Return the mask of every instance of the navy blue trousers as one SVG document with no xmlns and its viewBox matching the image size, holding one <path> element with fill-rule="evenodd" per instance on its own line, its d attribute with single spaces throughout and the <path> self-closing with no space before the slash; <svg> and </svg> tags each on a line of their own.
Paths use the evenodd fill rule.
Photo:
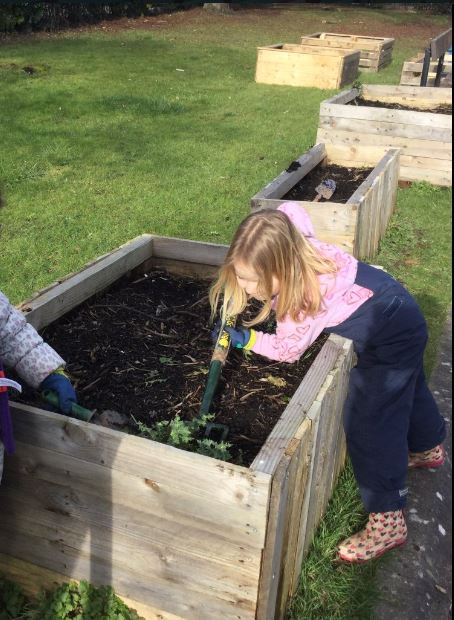
<svg viewBox="0 0 454 620">
<path fill-rule="evenodd" d="M 442 442 L 446 435 L 445 422 L 426 383 L 423 368 L 423 357 L 427 339 L 427 327 L 423 316 L 416 302 L 404 287 L 388 274 L 359 261 L 356 283 L 373 291 L 374 295 L 341 324 L 325 329 L 325 332 L 338 334 L 352 340 L 357 357 L 357 363 L 351 372 L 348 392 L 344 412 L 344 425 L 348 450 L 366 512 L 384 512 L 400 509 L 405 505 L 407 492 L 406 481 L 408 465 L 408 452 L 420 452 L 431 449 Z"/>
</svg>

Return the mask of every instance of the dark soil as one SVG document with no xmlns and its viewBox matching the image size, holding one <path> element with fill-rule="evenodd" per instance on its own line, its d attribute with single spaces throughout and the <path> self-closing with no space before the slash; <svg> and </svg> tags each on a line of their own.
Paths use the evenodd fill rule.
<svg viewBox="0 0 454 620">
<path fill-rule="evenodd" d="M 418 111 L 423 112 L 428 112 L 438 114 L 448 114 L 452 115 L 452 105 L 447 104 L 439 105 L 434 108 L 430 109 L 426 108 L 422 109 L 417 107 L 408 106 L 397 103 L 392 103 L 373 100 L 369 100 L 358 97 L 351 102 L 350 101 L 350 105 L 355 105 L 364 106 L 385 108 L 389 109 L 404 110 Z"/>
<path fill-rule="evenodd" d="M 325 179 L 333 179 L 336 183 L 336 189 L 329 201 L 333 201 L 339 203 L 346 203 L 356 190 L 371 172 L 374 168 L 349 168 L 332 164 L 324 165 L 320 164 L 309 173 L 288 192 L 283 197 L 283 199 L 292 200 L 301 200 L 312 201 L 317 195 L 316 187 Z M 322 197 L 319 202 L 327 202 Z"/>
<path fill-rule="evenodd" d="M 90 409 L 116 411 L 130 416 L 127 431 L 138 435 L 138 428 L 132 417 L 150 427 L 157 421 L 173 419 L 176 414 L 187 420 L 198 415 L 213 347 L 210 333 L 207 291 L 210 282 L 158 272 L 153 272 L 135 281 L 123 280 L 108 291 L 89 300 L 44 330 L 42 334 L 46 341 L 57 350 L 68 363 L 68 368 L 76 387 L 80 404 Z M 246 357 L 242 351 L 230 350 L 211 412 L 216 414 L 216 421 L 231 426 L 227 441 L 232 443 L 231 453 L 233 462 L 249 465 L 257 454 L 326 339 L 322 335 L 299 362 L 292 364 L 274 362 L 253 354 Z M 36 394 L 25 387 L 22 401 L 43 407 Z M 270 320 L 261 329 L 274 331 L 274 321 Z M 272 383 L 277 379 L 282 379 L 283 387 Z"/>
</svg>

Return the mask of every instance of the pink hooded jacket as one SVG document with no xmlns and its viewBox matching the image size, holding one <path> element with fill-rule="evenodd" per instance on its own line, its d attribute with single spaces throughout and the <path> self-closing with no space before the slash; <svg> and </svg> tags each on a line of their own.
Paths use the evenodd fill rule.
<svg viewBox="0 0 454 620">
<path fill-rule="evenodd" d="M 338 267 L 338 271 L 334 274 L 324 274 L 318 277 L 323 298 L 323 307 L 318 314 L 312 317 L 301 318 L 301 322 L 295 322 L 287 315 L 283 321 L 277 322 L 276 334 L 267 334 L 257 331 L 257 338 L 252 348 L 253 351 L 270 359 L 285 362 L 295 362 L 316 339 L 326 327 L 333 327 L 343 322 L 367 300 L 374 294 L 368 289 L 355 284 L 358 262 L 355 258 L 334 245 L 321 242 L 314 237 L 314 230 L 309 217 L 304 208 L 294 202 L 285 202 L 277 209 L 286 214 L 295 226 L 322 255 L 334 261 Z"/>
</svg>

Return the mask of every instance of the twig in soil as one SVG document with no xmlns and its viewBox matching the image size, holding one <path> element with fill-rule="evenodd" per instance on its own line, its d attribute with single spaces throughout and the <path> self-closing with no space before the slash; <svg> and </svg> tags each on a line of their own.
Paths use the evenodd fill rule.
<svg viewBox="0 0 454 620">
<path fill-rule="evenodd" d="M 130 311 L 145 317 L 152 320 L 165 322 L 170 320 L 169 318 L 165 318 L 165 319 L 160 316 L 154 316 L 150 313 L 143 312 L 135 308 L 129 306 L 123 305 L 104 305 L 96 304 L 90 307 L 97 308 L 116 308 Z"/>
<path fill-rule="evenodd" d="M 191 309 L 195 307 L 200 304 L 209 302 L 208 301 L 208 296 L 205 296 L 195 302 L 190 306 L 189 305 L 189 309 Z"/>
<path fill-rule="evenodd" d="M 278 405 L 283 405 L 286 403 L 282 400 L 279 400 L 285 395 L 283 394 L 280 394 L 276 395 L 263 395 L 263 398 L 267 399 L 277 404 Z"/>
<path fill-rule="evenodd" d="M 238 434 L 234 436 L 234 439 L 238 439 L 236 438 L 242 439 L 257 445 L 260 444 L 262 444 L 262 441 L 259 441 L 246 436 L 241 434 Z"/>
<path fill-rule="evenodd" d="M 91 388 L 102 378 L 102 375 L 100 375 L 93 381 L 87 385 L 82 388 L 78 388 L 79 393 L 88 391 Z"/>
<path fill-rule="evenodd" d="M 200 315 L 198 315 L 195 313 L 184 310 L 179 310 L 181 311 L 177 311 L 173 314 L 180 315 L 184 315 L 192 317 L 198 319 L 200 319 Z"/>
<path fill-rule="evenodd" d="M 174 339 L 178 338 L 178 335 L 167 334 L 160 332 L 155 331 L 148 328 L 144 328 L 145 331 L 149 334 L 151 334 L 160 337 Z"/>
<path fill-rule="evenodd" d="M 194 393 L 195 396 L 199 390 L 200 385 L 199 387 L 198 385 L 197 389 L 184 396 L 182 400 L 177 404 L 169 408 L 169 411 L 175 410 L 176 409 L 182 405 L 184 404 L 184 402 L 188 400 Z"/>
<path fill-rule="evenodd" d="M 241 397 L 240 397 L 239 401 L 242 402 L 254 394 L 258 392 L 264 391 L 264 388 L 260 388 L 258 389 L 252 390 L 246 394 Z"/>
</svg>

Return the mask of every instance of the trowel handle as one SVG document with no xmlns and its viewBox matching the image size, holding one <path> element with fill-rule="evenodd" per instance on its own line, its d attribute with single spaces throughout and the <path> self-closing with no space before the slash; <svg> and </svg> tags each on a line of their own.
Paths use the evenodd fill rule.
<svg viewBox="0 0 454 620">
<path fill-rule="evenodd" d="M 221 326 L 219 333 L 218 338 L 215 345 L 211 361 L 219 361 L 223 365 L 225 363 L 229 349 L 230 343 L 230 336 L 228 332 L 223 328 L 226 326 L 231 327 L 235 327 L 236 321 L 236 316 L 231 316 L 227 315 L 225 322 Z"/>
<path fill-rule="evenodd" d="M 90 421 L 95 412 L 81 406 L 74 402 L 73 402 L 71 406 L 71 415 L 79 420 Z M 49 404 L 59 410 L 59 399 L 57 393 L 52 390 L 45 390 L 41 392 L 42 398 Z"/>
</svg>

